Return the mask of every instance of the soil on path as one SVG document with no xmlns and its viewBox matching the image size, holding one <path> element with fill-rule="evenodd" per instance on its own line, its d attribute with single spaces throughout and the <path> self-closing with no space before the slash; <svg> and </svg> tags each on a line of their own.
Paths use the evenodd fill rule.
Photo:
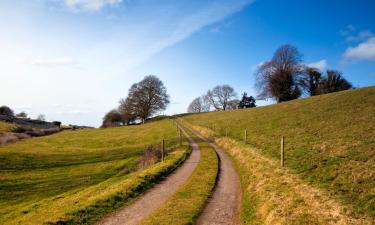
<svg viewBox="0 0 375 225">
<path fill-rule="evenodd" d="M 193 130 L 191 130 L 194 134 L 206 142 L 210 143 L 210 146 L 214 148 L 218 155 L 220 160 L 219 174 L 217 184 L 213 193 L 202 213 L 199 217 L 197 221 L 197 225 L 234 225 L 239 224 L 239 214 L 241 199 L 241 190 L 239 177 L 230 159 L 225 152 L 216 145 L 212 143 L 207 139 L 203 137 Z"/>
<path fill-rule="evenodd" d="M 104 218 L 104 219 L 97 223 L 97 225 L 133 225 L 137 224 L 144 219 L 149 215 L 156 209 L 162 205 L 165 201 L 169 197 L 176 192 L 179 187 L 187 180 L 196 167 L 200 159 L 200 153 L 198 145 L 190 138 L 184 130 L 181 131 L 187 139 L 192 147 L 192 152 L 189 157 L 182 166 L 178 168 L 175 172 L 168 176 L 166 179 L 149 190 L 143 195 L 133 203 L 120 209 Z"/>
</svg>

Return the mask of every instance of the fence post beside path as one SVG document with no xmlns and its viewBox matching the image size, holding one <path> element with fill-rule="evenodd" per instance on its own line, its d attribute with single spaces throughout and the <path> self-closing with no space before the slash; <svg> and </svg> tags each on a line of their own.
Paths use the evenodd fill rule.
<svg viewBox="0 0 375 225">
<path fill-rule="evenodd" d="M 284 167 L 284 136 L 281 136 L 281 159 L 280 163 L 281 167 Z"/>
<path fill-rule="evenodd" d="M 162 143 L 162 161 L 164 161 L 164 157 L 165 145 L 165 141 L 163 138 Z"/>
<path fill-rule="evenodd" d="M 245 129 L 244 140 L 244 144 L 247 144 L 247 129 Z"/>
</svg>

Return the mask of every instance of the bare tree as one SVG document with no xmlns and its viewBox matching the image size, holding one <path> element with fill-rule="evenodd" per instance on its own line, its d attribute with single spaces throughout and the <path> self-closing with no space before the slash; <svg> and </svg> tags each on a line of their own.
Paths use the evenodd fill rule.
<svg viewBox="0 0 375 225">
<path fill-rule="evenodd" d="M 319 88 L 320 93 L 324 94 L 325 93 L 329 93 L 334 92 L 351 89 L 352 88 L 352 84 L 343 77 L 341 72 L 339 71 L 331 70 L 327 70 L 327 75 L 321 80 Z"/>
<path fill-rule="evenodd" d="M 189 105 L 187 111 L 190 113 L 201 112 L 205 112 L 209 111 L 210 107 L 210 105 L 205 101 L 204 97 L 196 97 Z"/>
<path fill-rule="evenodd" d="M 236 97 L 236 95 L 237 95 L 232 87 L 228 85 L 219 85 L 210 90 L 209 90 L 205 96 L 205 100 L 215 109 L 218 110 L 224 110 L 224 112 L 227 108 L 228 104 L 229 101 Z"/>
<path fill-rule="evenodd" d="M 320 93 L 319 89 L 320 83 L 321 85 L 322 76 L 321 72 L 314 68 L 308 68 L 310 67 L 306 68 L 306 72 L 301 82 L 301 84 L 306 91 L 310 96 L 314 96 L 319 94 Z"/>
<path fill-rule="evenodd" d="M 16 117 L 24 118 L 28 118 L 26 117 L 28 116 L 26 112 L 23 111 L 21 112 L 17 114 L 16 113 Z"/>
<path fill-rule="evenodd" d="M 272 59 L 261 66 L 260 67 L 257 73 L 257 79 L 256 86 L 260 92 L 258 96 L 259 99 L 274 98 L 278 102 L 286 101 L 298 98 L 301 94 L 300 79 L 304 72 L 304 67 L 302 64 L 301 54 L 299 52 L 294 46 L 288 45 L 284 45 L 277 49 Z"/>
<path fill-rule="evenodd" d="M 153 75 L 148 75 L 143 80 L 138 83 L 133 84 L 129 91 L 128 99 L 130 99 L 132 106 L 135 115 L 141 119 L 144 124 L 146 119 L 158 112 L 166 109 L 166 108 L 169 103 L 169 96 L 165 87 L 163 83 L 160 79 Z"/>
<path fill-rule="evenodd" d="M 123 120 L 121 115 L 118 110 L 114 109 L 105 114 L 103 121 L 102 127 L 110 127 L 118 125 L 122 125 L 123 124 Z"/>
<path fill-rule="evenodd" d="M 37 120 L 44 121 L 46 120 L 46 116 L 44 114 L 40 114 L 37 116 Z"/>
<path fill-rule="evenodd" d="M 124 122 L 124 124 L 128 125 L 129 124 L 135 120 L 136 120 L 137 116 L 136 113 L 137 111 L 135 102 L 133 101 L 131 97 L 127 97 L 126 99 L 122 99 L 120 100 L 120 104 L 118 110 Z"/>
</svg>

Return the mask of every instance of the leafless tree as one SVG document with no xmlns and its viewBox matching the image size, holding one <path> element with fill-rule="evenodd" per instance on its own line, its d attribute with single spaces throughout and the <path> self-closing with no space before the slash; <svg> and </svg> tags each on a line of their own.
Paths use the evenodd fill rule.
<svg viewBox="0 0 375 225">
<path fill-rule="evenodd" d="M 205 112 L 209 111 L 210 107 L 210 105 L 205 101 L 204 97 L 196 97 L 189 105 L 187 111 L 190 113 L 194 113 Z"/>
<path fill-rule="evenodd" d="M 132 85 L 129 91 L 128 97 L 131 107 L 133 111 L 132 113 L 138 117 L 144 122 L 148 118 L 158 112 L 166 109 L 166 108 L 169 103 L 169 96 L 165 87 L 163 83 L 160 79 L 153 75 L 147 76 L 141 81 Z"/>
<path fill-rule="evenodd" d="M 327 74 L 322 80 L 320 83 L 319 91 L 323 94 L 326 93 L 336 92 L 338 91 L 347 90 L 352 88 L 352 84 L 343 77 L 341 72 L 340 71 L 332 70 L 327 70 Z"/>
<path fill-rule="evenodd" d="M 228 102 L 237 96 L 237 95 L 232 87 L 228 85 L 219 85 L 210 90 L 209 90 L 205 96 L 205 100 L 216 110 L 226 110 L 228 105 Z"/>
<path fill-rule="evenodd" d="M 301 55 L 298 50 L 294 46 L 288 45 L 283 45 L 275 52 L 273 58 L 269 61 L 263 64 L 259 69 L 256 74 L 257 78 L 256 86 L 260 92 L 258 96 L 259 99 L 274 98 L 278 102 L 286 101 L 298 98 L 301 94 L 300 79 L 304 72 L 304 67 L 302 64 L 302 59 Z"/>
<path fill-rule="evenodd" d="M 103 119 L 103 122 L 102 127 L 110 127 L 118 125 L 122 125 L 123 123 L 122 115 L 120 113 L 117 109 L 113 109 L 107 113 L 106 114 Z"/>
<path fill-rule="evenodd" d="M 127 99 L 122 99 L 120 100 L 120 104 L 118 108 L 118 112 L 120 113 L 124 123 L 125 124 L 127 125 L 136 120 L 137 116 L 136 113 L 137 111 L 135 101 L 130 97 L 125 98 Z"/>
<path fill-rule="evenodd" d="M 314 68 L 307 67 L 304 75 L 302 81 L 301 79 L 301 84 L 303 88 L 308 95 L 313 96 L 320 94 L 320 86 L 322 78 L 322 75 L 320 71 Z"/>
</svg>

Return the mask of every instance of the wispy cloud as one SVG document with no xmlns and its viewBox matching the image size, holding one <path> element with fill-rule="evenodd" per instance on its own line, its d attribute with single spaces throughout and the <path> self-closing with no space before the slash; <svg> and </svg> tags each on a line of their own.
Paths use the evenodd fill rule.
<svg viewBox="0 0 375 225">
<path fill-rule="evenodd" d="M 75 9 L 89 11 L 98 11 L 107 6 L 114 6 L 119 4 L 123 1 L 121 0 L 62 0 L 64 4 L 70 8 Z"/>
<path fill-rule="evenodd" d="M 31 62 L 32 65 L 42 66 L 51 67 L 62 66 L 78 64 L 79 63 L 70 58 L 55 58 L 51 59 L 38 59 Z"/>
<path fill-rule="evenodd" d="M 375 60 L 375 37 L 372 37 L 367 40 L 361 43 L 354 47 L 348 47 L 344 54 L 345 59 L 350 60 Z"/>
<path fill-rule="evenodd" d="M 327 69 L 328 65 L 327 60 L 325 59 L 323 59 L 321 60 L 307 64 L 307 66 L 310 66 L 308 67 L 319 69 L 321 71 L 323 71 Z"/>
</svg>

